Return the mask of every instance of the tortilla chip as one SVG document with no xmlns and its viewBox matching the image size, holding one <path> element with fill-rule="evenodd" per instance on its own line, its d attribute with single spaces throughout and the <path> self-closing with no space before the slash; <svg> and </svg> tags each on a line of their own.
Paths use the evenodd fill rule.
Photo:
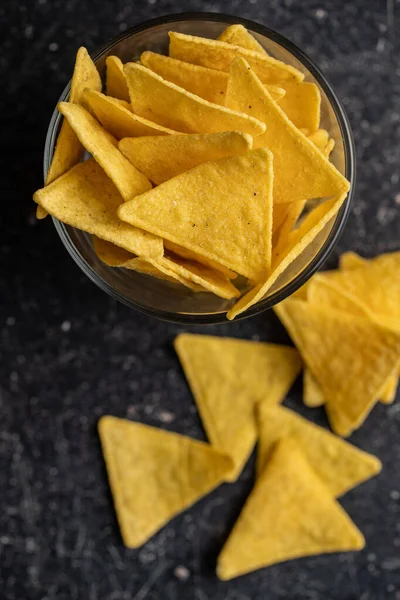
<svg viewBox="0 0 400 600">
<path fill-rule="evenodd" d="M 141 58 L 141 63 L 146 67 L 160 76 L 164 79 L 212 103 L 224 105 L 225 92 L 229 74 L 185 62 L 153 52 L 147 51 L 142 53 Z"/>
<path fill-rule="evenodd" d="M 130 103 L 129 93 L 124 72 L 124 66 L 121 60 L 116 56 L 108 56 L 106 60 L 106 89 L 107 95 Z"/>
<path fill-rule="evenodd" d="M 58 136 L 50 167 L 46 179 L 46 184 L 50 183 L 63 174 L 80 161 L 84 151 L 84 149 L 68 122 L 64 119 Z M 78 104 L 81 102 L 83 90 L 86 88 L 101 90 L 101 79 L 96 67 L 90 57 L 85 47 L 80 47 L 77 52 L 69 97 L 69 102 Z M 47 215 L 42 206 L 38 206 L 36 216 L 40 219 L 45 218 Z"/>
<path fill-rule="evenodd" d="M 326 485 L 333 496 L 338 497 L 344 494 L 352 488 L 369 479 L 381 471 L 382 465 L 378 458 L 359 449 L 287 408 L 280 406 L 275 407 L 263 406 L 260 411 L 259 418 L 259 438 L 257 470 L 259 476 L 266 466 L 277 442 L 282 439 L 293 436 L 313 469 Z"/>
<path fill-rule="evenodd" d="M 176 515 L 186 509 L 220 484 L 231 467 L 231 460 L 203 442 L 191 439 L 185 436 L 106 415 L 99 420 L 98 429 L 115 508 L 124 544 L 130 548 L 137 548 L 143 544 Z"/>
<path fill-rule="evenodd" d="M 303 73 L 291 66 L 258 51 L 250 50 L 221 41 L 198 37 L 175 32 L 169 32 L 170 41 L 169 48 L 169 55 L 173 58 L 190 63 L 222 71 L 228 72 L 232 62 L 237 56 L 245 58 L 263 83 L 276 85 L 280 86 L 284 82 L 302 81 L 304 77 Z"/>
<path fill-rule="evenodd" d="M 156 123 L 183 133 L 212 133 L 235 130 L 245 132 L 257 136 L 265 131 L 265 124 L 249 116 L 209 102 L 162 78 L 158 75 L 145 67 L 134 63 L 128 63 L 125 67 L 125 71 L 131 96 L 131 103 L 133 112 Z"/>
<path fill-rule="evenodd" d="M 339 262 L 339 268 L 342 270 L 347 270 L 364 266 L 369 262 L 367 258 L 362 257 L 356 253 L 351 251 L 343 253 L 340 257 Z"/>
<path fill-rule="evenodd" d="M 34 194 L 34 200 L 56 218 L 65 223 L 118 245 L 129 251 L 140 255 L 158 257 L 163 256 L 163 247 L 162 240 L 148 233 L 120 221 L 116 214 L 116 209 L 124 201 L 113 183 L 93 158 L 75 166 L 65 174 Z"/>
<path fill-rule="evenodd" d="M 160 76 L 164 79 L 212 103 L 220 105 L 224 105 L 225 101 L 225 93 L 228 81 L 229 74 L 224 72 L 181 61 L 176 59 L 152 52 L 148 51 L 141 54 L 141 63 L 146 67 Z M 282 99 L 286 92 L 280 87 L 271 85 L 266 87 L 274 100 Z"/>
<path fill-rule="evenodd" d="M 239 273 L 254 280 L 265 277 L 271 258 L 272 182 L 273 178 L 272 155 L 267 149 L 259 149 L 237 157 L 229 157 L 202 164 L 164 183 L 120 207 L 118 211 L 119 218 L 214 260 Z"/>
<path fill-rule="evenodd" d="M 285 113 L 291 122 L 298 128 L 305 128 L 312 132 L 317 131 L 320 123 L 320 116 L 321 96 L 319 88 L 316 84 L 307 82 L 300 82 L 302 83 L 282 84 L 286 92 L 285 96 L 279 101 L 279 106 Z"/>
<path fill-rule="evenodd" d="M 234 24 L 229 26 L 222 32 L 218 38 L 218 40 L 223 42 L 242 47 L 243 48 L 264 54 L 267 54 L 267 52 L 263 47 L 246 28 L 242 25 L 238 24 Z"/>
<path fill-rule="evenodd" d="M 278 248 L 278 254 L 276 254 L 272 272 L 264 281 L 253 288 L 239 300 L 227 314 L 227 318 L 231 320 L 261 300 L 268 292 L 278 278 L 285 270 L 307 247 L 338 212 L 345 199 L 345 195 L 338 199 L 325 202 L 313 210 L 304 220 L 298 229 L 296 229 L 289 245 L 285 248 Z M 303 288 L 299 293 L 303 295 L 307 292 Z"/>
<path fill-rule="evenodd" d="M 332 138 L 330 138 L 328 142 L 323 151 L 324 154 L 328 159 L 335 146 L 335 140 Z"/>
<path fill-rule="evenodd" d="M 175 340 L 174 345 L 195 399 L 209 440 L 217 449 L 231 456 L 234 462 L 234 468 L 226 480 L 233 481 L 237 479 L 254 446 L 256 438 L 255 408 L 257 403 L 278 404 L 283 400 L 299 372 L 301 364 L 299 355 L 293 348 L 271 344 L 227 338 L 189 334 L 181 334 Z"/>
<path fill-rule="evenodd" d="M 84 96 L 84 100 L 87 107 L 108 132 L 112 134 L 117 140 L 127 137 L 148 136 L 163 136 L 176 134 L 177 132 L 159 125 L 141 117 L 135 115 L 119 101 L 96 91 L 86 90 Z"/>
<path fill-rule="evenodd" d="M 322 391 L 318 383 L 313 375 L 310 370 L 306 368 L 303 374 L 303 402 L 305 406 L 312 408 L 323 406 L 325 403 L 325 399 L 323 395 Z"/>
<path fill-rule="evenodd" d="M 311 408 L 323 406 L 326 402 L 321 389 L 311 372 L 307 369 L 305 369 L 303 377 L 303 402 L 306 406 Z M 391 375 L 384 385 L 383 388 L 379 394 L 379 401 L 384 404 L 392 404 L 396 397 L 398 383 L 398 379 L 397 375 Z"/>
<path fill-rule="evenodd" d="M 268 125 L 265 133 L 254 139 L 254 147 L 267 147 L 274 155 L 274 203 L 283 203 L 299 201 L 314 198 L 322 198 L 341 195 L 349 190 L 350 184 L 339 172 L 293 124 L 271 96 L 243 58 L 236 58 L 231 67 L 226 96 L 226 106 L 232 109 L 241 111 L 256 117 Z"/>
<path fill-rule="evenodd" d="M 218 558 L 217 573 L 220 579 L 227 580 L 263 567 L 291 559 L 308 556 L 362 549 L 366 543 L 363 536 L 340 505 L 333 499 L 330 491 L 313 470 L 294 440 L 289 438 L 279 442 L 268 463 L 247 500 L 231 533 Z"/>
<path fill-rule="evenodd" d="M 366 318 L 370 318 L 371 314 L 367 307 L 354 296 L 345 291 L 331 280 L 323 278 L 323 273 L 314 276 L 308 283 L 308 298 L 309 302 L 328 310 L 331 309 L 345 312 L 349 314 Z"/>
<path fill-rule="evenodd" d="M 230 156 L 242 155 L 252 148 L 253 138 L 248 134 L 233 131 L 211 134 L 185 134 L 166 137 L 152 137 L 130 138 L 123 139 L 119 144 L 119 149 L 133 165 L 153 182 L 158 185 L 205 162 L 211 161 Z"/>
<path fill-rule="evenodd" d="M 58 106 L 59 110 L 66 118 L 87 151 L 92 154 L 95 159 L 101 166 L 116 186 L 125 201 L 129 200 L 135 196 L 151 189 L 151 184 L 148 179 L 133 166 L 122 154 L 116 147 L 117 143 L 115 139 L 90 115 L 90 113 L 80 106 L 62 102 Z"/>
<path fill-rule="evenodd" d="M 389 377 L 397 372 L 400 353 L 400 335 L 365 318 L 358 317 L 330 309 L 326 310 L 318 306 L 296 299 L 288 299 L 276 307 L 276 311 L 299 350 L 306 364 L 319 384 L 326 401 L 326 408 L 332 428 L 337 434 L 346 437 L 362 424 L 375 404 L 380 393 Z"/>
<path fill-rule="evenodd" d="M 164 240 L 164 247 L 180 257 L 195 261 L 206 266 L 216 270 L 222 273 L 226 277 L 231 280 L 235 279 L 239 276 L 237 274 L 226 267 L 215 261 L 188 249 L 178 245 L 168 240 Z"/>
<path fill-rule="evenodd" d="M 281 247 L 282 245 L 287 243 L 289 234 L 295 226 L 305 207 L 307 201 L 303 200 L 284 204 L 275 204 L 273 208 L 273 246 Z"/>
<path fill-rule="evenodd" d="M 93 246 L 96 253 L 100 260 L 109 266 L 124 268 L 157 278 L 174 284 L 178 283 L 195 291 L 206 291 L 201 286 L 194 283 L 167 268 L 162 258 L 157 259 L 138 257 L 111 243 L 93 236 Z"/>
<path fill-rule="evenodd" d="M 372 261 L 367 261 L 365 265 L 349 270 L 342 270 L 320 275 L 321 279 L 328 276 L 330 281 L 337 285 L 344 291 L 355 297 L 373 313 L 383 319 L 388 319 L 388 327 L 391 321 L 393 329 L 400 331 L 400 277 L 394 275 L 400 273 L 400 252 L 381 255 Z"/>
<path fill-rule="evenodd" d="M 329 135 L 327 131 L 323 129 L 318 129 L 318 130 L 308 134 L 306 134 L 309 140 L 310 140 L 322 153 L 328 143 L 329 139 Z"/>
</svg>

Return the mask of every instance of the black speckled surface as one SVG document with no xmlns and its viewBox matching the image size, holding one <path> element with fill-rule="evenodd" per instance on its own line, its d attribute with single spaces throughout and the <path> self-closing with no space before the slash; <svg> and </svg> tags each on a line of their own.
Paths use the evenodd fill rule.
<svg viewBox="0 0 400 600">
<path fill-rule="evenodd" d="M 25 2 L 7 0 L 0 4 L 0 108 L 2 153 L 1 178 L 0 395 L 0 600 L 207 600 L 322 600 L 400 600 L 400 404 L 376 407 L 364 427 L 351 438 L 356 444 L 379 455 L 385 465 L 381 475 L 343 497 L 343 504 L 367 537 L 367 548 L 360 553 L 318 557 L 282 564 L 227 583 L 219 583 L 214 573 L 215 558 L 251 486 L 252 470 L 249 465 L 236 485 L 225 485 L 175 520 L 138 551 L 124 550 L 117 527 L 96 432 L 97 418 L 108 413 L 204 438 L 200 421 L 170 343 L 181 328 L 149 319 L 115 303 L 85 278 L 62 247 L 50 221 L 36 223 L 30 194 L 42 184 L 42 150 L 48 122 L 57 98 L 69 78 L 76 48 L 83 43 L 92 51 L 132 25 L 155 16 L 189 9 L 232 13 L 259 21 L 287 35 L 320 65 L 343 100 L 354 131 L 358 157 L 358 184 L 352 215 L 329 266 L 342 251 L 352 249 L 368 255 L 400 247 L 400 138 L 399 1 L 391 0 L 315 1 L 251 0 L 247 2 L 173 1 L 126 2 L 41 0 Z M 288 341 L 287 335 L 272 313 L 265 313 L 253 319 L 200 331 L 271 341 Z M 324 413 L 301 408 L 299 381 L 291 392 L 287 403 L 320 423 L 325 423 Z"/>
</svg>

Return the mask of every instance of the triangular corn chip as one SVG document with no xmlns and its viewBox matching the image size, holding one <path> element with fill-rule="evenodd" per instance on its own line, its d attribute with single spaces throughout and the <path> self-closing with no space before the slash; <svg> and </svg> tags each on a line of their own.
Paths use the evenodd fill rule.
<svg viewBox="0 0 400 600">
<path fill-rule="evenodd" d="M 287 242 L 289 234 L 295 226 L 305 207 L 307 201 L 303 200 L 304 201 L 298 201 L 282 204 L 275 204 L 273 208 L 273 246 L 281 246 Z"/>
<path fill-rule="evenodd" d="M 325 403 L 325 399 L 323 395 L 322 391 L 318 383 L 313 375 L 309 369 L 305 367 L 303 374 L 303 402 L 305 406 L 312 408 L 323 406 Z"/>
<path fill-rule="evenodd" d="M 199 335 L 181 334 L 175 340 L 174 345 L 195 399 L 209 440 L 216 448 L 233 457 L 234 468 L 228 480 L 236 480 L 253 448 L 256 440 L 255 406 L 260 402 L 273 405 L 281 402 L 287 393 L 299 372 L 301 365 L 299 355 L 293 348 L 259 342 Z"/>
<path fill-rule="evenodd" d="M 335 146 L 335 140 L 332 138 L 331 137 L 323 150 L 323 154 L 329 159 L 330 155 L 333 150 Z"/>
<path fill-rule="evenodd" d="M 304 76 L 300 71 L 293 67 L 258 51 L 250 50 L 221 41 L 198 37 L 170 31 L 169 55 L 176 59 L 225 72 L 229 71 L 232 62 L 237 56 L 245 58 L 263 83 L 279 85 L 284 82 L 291 82 L 302 81 Z"/>
<path fill-rule="evenodd" d="M 192 93 L 212 103 L 220 105 L 224 105 L 225 101 L 225 93 L 228 81 L 229 74 L 225 72 L 196 65 L 152 52 L 147 51 L 141 54 L 141 63 L 146 67 L 160 76 L 164 79 L 171 82 Z M 282 98 L 285 94 L 285 90 L 280 87 L 269 85 L 267 88 L 273 99 L 278 100 Z"/>
<path fill-rule="evenodd" d="M 291 243 L 287 248 L 283 248 L 275 258 L 272 273 L 267 277 L 265 281 L 257 285 L 241 298 L 239 300 L 227 314 L 227 318 L 231 320 L 261 300 L 265 296 L 288 266 L 301 254 L 337 213 L 344 201 L 345 195 L 336 200 L 331 201 L 327 201 L 313 210 L 305 219 L 298 229 L 295 230 Z M 302 295 L 307 291 L 302 289 L 299 293 Z"/>
<path fill-rule="evenodd" d="M 111 96 L 129 103 L 130 101 L 128 89 L 122 61 L 116 56 L 111 55 L 106 58 L 106 92 L 108 96 Z"/>
<path fill-rule="evenodd" d="M 267 147 L 274 155 L 274 204 L 291 202 L 314 198 L 337 196 L 349 191 L 349 183 L 305 135 L 296 128 L 276 102 L 272 100 L 271 96 L 243 58 L 237 58 L 232 62 L 226 95 L 226 106 L 232 109 L 247 113 L 266 123 L 267 127 L 265 133 L 254 139 L 254 147 Z"/>
<path fill-rule="evenodd" d="M 149 190 L 152 186 L 148 179 L 133 166 L 122 154 L 116 146 L 117 142 L 90 114 L 90 113 L 80 106 L 62 102 L 58 106 L 59 110 L 66 118 L 87 151 L 91 153 L 95 159 L 101 166 L 116 186 L 125 201 L 129 200 L 135 196 Z"/>
<path fill-rule="evenodd" d="M 223 480 L 231 465 L 231 460 L 203 442 L 191 439 L 185 436 L 106 415 L 100 419 L 98 428 L 109 480 L 122 537 L 125 545 L 131 548 L 137 548 L 143 544 L 170 520 L 219 485 Z"/>
<path fill-rule="evenodd" d="M 400 335 L 367 319 L 353 316 L 340 311 L 326 310 L 298 299 L 288 299 L 276 307 L 276 311 L 299 350 L 305 362 L 319 384 L 326 401 L 326 408 L 332 428 L 339 435 L 346 436 L 359 427 L 368 415 L 389 377 L 397 372 L 400 353 Z"/>
<path fill-rule="evenodd" d="M 145 256 L 161 257 L 163 253 L 163 247 L 162 240 L 144 231 L 138 229 L 120 221 L 116 215 L 116 209 L 124 201 L 113 183 L 93 158 L 75 166 L 62 176 L 47 186 L 37 191 L 33 197 L 35 201 L 56 218 L 70 226 L 75 227 L 118 245 L 133 253 Z"/>
<path fill-rule="evenodd" d="M 217 104 L 224 105 L 225 93 L 228 80 L 228 74 L 223 72 L 184 62 L 176 59 L 152 52 L 146 51 L 141 54 L 141 63 L 146 67 L 160 76 L 164 79 L 212 103 Z"/>
<path fill-rule="evenodd" d="M 130 92 L 132 109 L 134 113 L 169 128 L 185 133 L 213 133 L 234 130 L 241 131 L 257 136 L 265 131 L 265 125 L 252 117 L 209 102 L 160 77 L 160 76 L 143 66 L 135 63 L 129 63 L 124 67 Z"/>
<path fill-rule="evenodd" d="M 320 386 L 312 374 L 309 369 L 305 369 L 303 377 L 303 403 L 310 408 L 318 407 L 325 404 L 325 399 Z M 395 401 L 398 384 L 398 375 L 391 375 L 387 380 L 379 394 L 379 399 L 382 404 L 391 404 Z"/>
<path fill-rule="evenodd" d="M 308 284 L 308 302 L 321 306 L 325 309 L 341 310 L 347 313 L 371 319 L 379 324 L 385 325 L 386 323 L 368 309 L 369 308 L 357 298 L 347 292 L 332 280 L 323 278 L 324 274 L 316 275 Z M 385 404 L 389 404 L 393 402 L 395 398 L 397 387 L 397 376 L 391 375 L 383 387 L 379 395 L 379 399 Z M 314 379 L 312 383 L 308 382 L 308 388 L 306 398 L 311 397 L 311 403 L 318 394 L 316 388 L 318 385 Z M 323 398 L 322 392 L 320 390 L 319 395 Z M 320 405 L 324 404 L 324 400 L 319 404 Z"/>
<path fill-rule="evenodd" d="M 329 135 L 327 131 L 323 129 L 318 129 L 317 131 L 313 131 L 312 133 L 307 132 L 309 133 L 306 134 L 309 140 L 322 152 L 326 146 L 329 140 Z"/>
<path fill-rule="evenodd" d="M 363 536 L 340 505 L 333 498 L 330 491 L 310 466 L 304 455 L 292 439 L 285 439 L 280 441 L 249 497 L 229 537 L 218 558 L 217 573 L 220 579 L 227 580 L 269 565 L 292 559 L 326 553 L 349 551 L 363 549 L 365 542 Z"/>
<path fill-rule="evenodd" d="M 237 274 L 226 267 L 215 261 L 179 245 L 169 241 L 170 240 L 164 240 L 164 245 L 165 249 L 169 250 L 178 256 L 186 259 L 193 260 L 199 263 L 216 270 L 221 272 L 226 277 L 231 280 L 236 278 L 239 276 Z"/>
<path fill-rule="evenodd" d="M 393 326 L 400 329 L 400 252 L 395 252 L 382 255 L 373 260 L 365 262 L 365 265 L 351 270 L 337 271 L 328 274 L 329 280 L 333 282 L 343 290 L 358 298 L 360 302 L 364 304 L 375 314 L 393 320 Z M 321 278 L 326 276 L 321 274 Z"/>
<path fill-rule="evenodd" d="M 293 437 L 296 441 L 313 469 L 325 483 L 333 496 L 338 497 L 380 472 L 382 466 L 379 459 L 361 450 L 311 422 L 289 409 L 279 406 L 274 407 L 262 406 L 259 412 L 259 438 L 257 470 L 260 475 L 267 464 L 277 441 L 287 437 Z"/>
<path fill-rule="evenodd" d="M 176 132 L 134 114 L 119 101 L 113 98 L 104 95 L 99 92 L 90 90 L 86 90 L 84 96 L 84 100 L 89 109 L 108 132 L 112 134 L 115 138 L 119 140 L 126 137 L 149 136 L 163 136 L 176 134 Z"/>
<path fill-rule="evenodd" d="M 234 24 L 229 26 L 222 32 L 218 38 L 218 40 L 223 42 L 242 47 L 243 48 L 264 54 L 267 54 L 266 50 L 263 47 L 246 28 L 242 25 L 238 24 Z"/>
<path fill-rule="evenodd" d="M 346 270 L 360 267 L 361 266 L 365 266 L 369 262 L 367 258 L 362 257 L 356 253 L 351 251 L 343 253 L 340 257 L 339 262 L 339 266 L 341 270 Z"/>
<path fill-rule="evenodd" d="M 205 162 L 216 160 L 223 157 L 240 155 L 245 153 L 252 148 L 253 138 L 248 134 L 237 132 L 223 132 L 212 134 L 183 134 L 174 136 L 129 138 L 121 140 L 119 144 L 119 149 L 137 169 L 143 173 L 153 182 L 158 185 Z"/>
<path fill-rule="evenodd" d="M 309 82 L 299 82 L 301 83 L 281 84 L 286 93 L 284 97 L 278 101 L 280 107 L 285 113 L 291 122 L 298 128 L 306 128 L 311 132 L 318 130 L 320 119 L 321 96 L 320 91 L 317 85 Z"/>
<path fill-rule="evenodd" d="M 117 214 L 121 219 L 212 259 L 241 274 L 257 281 L 265 276 L 271 259 L 272 182 L 273 178 L 272 155 L 267 149 L 258 149 L 242 156 L 223 158 L 216 161 L 204 163 L 164 183 L 120 207 Z"/>
<path fill-rule="evenodd" d="M 82 145 L 66 119 L 64 119 L 58 137 L 51 164 L 46 179 L 46 184 L 50 183 L 63 174 L 80 161 L 84 150 Z M 69 98 L 69 102 L 79 104 L 82 100 L 82 95 L 85 88 L 101 90 L 101 79 L 96 67 L 90 57 L 85 47 L 80 47 L 77 52 L 73 75 L 71 82 L 71 88 Z M 42 207 L 37 206 L 37 218 L 44 218 L 47 214 Z"/>
</svg>

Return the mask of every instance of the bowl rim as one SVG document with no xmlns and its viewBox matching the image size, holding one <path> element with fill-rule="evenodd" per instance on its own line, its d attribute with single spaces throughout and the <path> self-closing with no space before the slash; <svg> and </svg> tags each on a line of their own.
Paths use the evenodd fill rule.
<svg viewBox="0 0 400 600">
<path fill-rule="evenodd" d="M 95 62 L 101 58 L 117 44 L 137 33 L 161 25 L 175 22 L 204 20 L 232 24 L 239 24 L 270 39 L 281 46 L 299 60 L 313 76 L 326 95 L 337 120 L 343 140 L 345 160 L 345 175 L 351 184 L 349 192 L 345 201 L 337 214 L 330 233 L 319 251 L 303 270 L 291 281 L 266 299 L 262 300 L 235 318 L 235 322 L 251 317 L 271 308 L 291 295 L 306 283 L 322 266 L 334 249 L 342 233 L 348 218 L 355 189 L 356 177 L 356 166 L 354 141 L 349 121 L 343 106 L 330 83 L 313 61 L 302 50 L 280 33 L 256 22 L 237 16 L 221 13 L 199 12 L 184 12 L 157 17 L 144 21 L 128 29 L 90 55 Z M 176 313 L 153 308 L 132 300 L 113 288 L 95 272 L 87 261 L 81 256 L 73 242 L 64 223 L 52 217 L 57 232 L 70 255 L 76 263 L 94 283 L 110 296 L 133 309 L 161 320 L 188 325 L 215 324 L 229 323 L 226 312 L 202 314 Z M 54 109 L 48 128 L 45 142 L 43 166 L 45 181 L 62 116 L 57 111 L 58 102 L 68 99 L 71 80 L 62 93 Z"/>
</svg>

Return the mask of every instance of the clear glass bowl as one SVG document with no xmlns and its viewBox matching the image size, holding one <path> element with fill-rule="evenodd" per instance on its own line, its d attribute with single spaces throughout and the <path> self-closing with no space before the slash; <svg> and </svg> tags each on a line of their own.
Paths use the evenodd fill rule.
<svg viewBox="0 0 400 600">
<path fill-rule="evenodd" d="M 229 24 L 242 23 L 267 50 L 269 54 L 294 66 L 305 73 L 305 80 L 315 82 L 320 86 L 322 96 L 321 113 L 321 125 L 335 139 L 335 147 L 330 159 L 335 165 L 352 183 L 351 190 L 346 201 L 336 217 L 332 219 L 314 241 L 280 277 L 265 298 L 240 315 L 239 319 L 247 318 L 272 307 L 296 291 L 319 269 L 332 251 L 343 229 L 348 215 L 355 182 L 355 161 L 354 144 L 349 124 L 342 105 L 328 82 L 311 60 L 291 42 L 281 35 L 259 24 L 236 17 L 210 13 L 191 13 L 161 17 L 131 28 L 92 56 L 100 72 L 104 76 L 106 56 L 115 54 L 125 62 L 138 59 L 143 51 L 150 50 L 164 54 L 168 53 L 168 34 L 169 30 L 216 39 Z M 234 302 L 219 298 L 209 293 L 196 293 L 178 284 L 166 282 L 129 270 L 109 267 L 100 261 L 93 249 L 90 235 L 52 219 L 64 245 L 74 260 L 89 278 L 108 294 L 132 308 L 165 320 L 193 324 L 207 324 L 227 322 L 226 313 Z M 45 178 L 50 165 L 62 117 L 55 108 L 49 127 L 46 140 L 44 158 L 44 174 Z M 68 100 L 70 88 L 69 83 L 58 101 Z"/>
</svg>

